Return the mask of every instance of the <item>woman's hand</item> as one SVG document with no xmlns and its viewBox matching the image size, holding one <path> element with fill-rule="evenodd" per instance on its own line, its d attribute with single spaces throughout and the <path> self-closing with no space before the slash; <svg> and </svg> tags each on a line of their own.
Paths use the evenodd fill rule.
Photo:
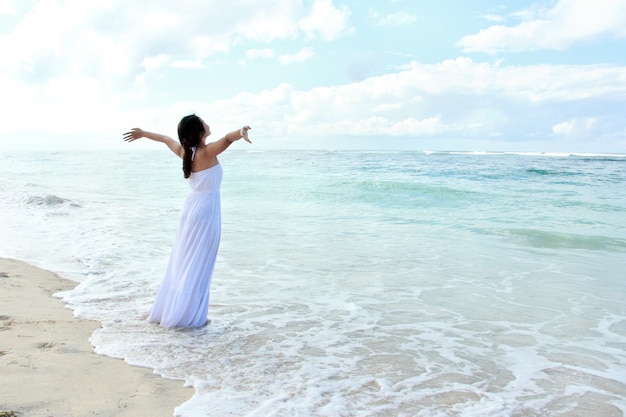
<svg viewBox="0 0 626 417">
<path fill-rule="evenodd" d="M 123 139 L 127 142 L 131 142 L 135 140 L 146 136 L 144 131 L 142 129 L 138 128 L 134 128 L 129 131 L 125 133 L 124 132 Z"/>
<path fill-rule="evenodd" d="M 251 141 L 248 136 L 248 131 L 252 128 L 249 126 L 243 126 L 245 127 L 241 128 L 239 134 L 240 132 L 241 137 L 249 143 L 251 143 Z"/>
</svg>

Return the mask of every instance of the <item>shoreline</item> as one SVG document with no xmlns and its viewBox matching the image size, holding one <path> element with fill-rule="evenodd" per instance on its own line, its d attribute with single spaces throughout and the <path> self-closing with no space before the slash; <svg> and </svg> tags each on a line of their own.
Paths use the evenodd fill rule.
<svg viewBox="0 0 626 417">
<path fill-rule="evenodd" d="M 183 381 L 166 379 L 154 373 L 152 369 L 132 366 L 122 360 L 96 354 L 89 340 L 92 333 L 101 325 L 97 322 L 74 317 L 71 309 L 67 308 L 63 302 L 52 295 L 58 292 L 70 290 L 78 284 L 53 273 L 17 260 L 0 258 L 0 365 L 3 374 L 0 380 L 0 412 L 13 412 L 17 415 L 51 417 L 96 415 L 102 417 L 146 417 L 173 416 L 175 408 L 189 399 L 194 393 L 193 389 L 183 386 Z"/>
</svg>

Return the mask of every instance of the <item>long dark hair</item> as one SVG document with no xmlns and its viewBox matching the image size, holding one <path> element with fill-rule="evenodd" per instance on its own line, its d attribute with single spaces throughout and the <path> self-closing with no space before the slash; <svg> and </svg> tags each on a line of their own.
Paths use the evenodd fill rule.
<svg viewBox="0 0 626 417">
<path fill-rule="evenodd" d="M 201 137 L 205 132 L 204 125 L 199 117 L 195 113 L 182 118 L 178 126 L 178 132 L 179 140 L 184 149 L 183 166 L 184 177 L 188 178 L 191 172 L 192 154 L 193 153 L 191 148 L 198 145 Z"/>
</svg>

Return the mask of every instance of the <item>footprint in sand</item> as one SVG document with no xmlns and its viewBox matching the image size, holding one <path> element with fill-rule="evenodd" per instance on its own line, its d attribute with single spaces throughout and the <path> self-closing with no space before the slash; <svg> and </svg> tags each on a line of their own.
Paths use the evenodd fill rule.
<svg viewBox="0 0 626 417">
<path fill-rule="evenodd" d="M 15 322 L 14 321 L 10 316 L 4 315 L 0 315 L 0 331 L 4 330 L 8 330 L 13 326 Z"/>
<path fill-rule="evenodd" d="M 43 342 L 38 345 L 38 348 L 43 349 L 50 349 L 56 346 L 57 345 L 53 342 Z"/>
</svg>

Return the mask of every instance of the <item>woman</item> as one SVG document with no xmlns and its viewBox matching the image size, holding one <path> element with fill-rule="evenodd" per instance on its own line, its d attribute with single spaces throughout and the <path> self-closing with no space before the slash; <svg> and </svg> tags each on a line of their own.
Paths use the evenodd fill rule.
<svg viewBox="0 0 626 417">
<path fill-rule="evenodd" d="M 183 117 L 178 126 L 179 143 L 168 136 L 135 128 L 124 134 L 124 141 L 131 142 L 140 138 L 146 138 L 163 143 L 183 160 L 184 177 L 188 179 L 192 190 L 185 202 L 180 215 L 179 226 L 166 273 L 147 321 L 167 327 L 203 327 L 207 322 L 207 318 L 211 280 L 215 265 L 219 245 L 221 230 L 220 188 L 223 172 L 217 156 L 223 152 L 234 142 L 242 138 L 249 142 L 248 134 L 249 126 L 231 132 L 215 142 L 205 143 L 206 139 L 211 133 L 209 126 L 195 114 Z"/>
</svg>

